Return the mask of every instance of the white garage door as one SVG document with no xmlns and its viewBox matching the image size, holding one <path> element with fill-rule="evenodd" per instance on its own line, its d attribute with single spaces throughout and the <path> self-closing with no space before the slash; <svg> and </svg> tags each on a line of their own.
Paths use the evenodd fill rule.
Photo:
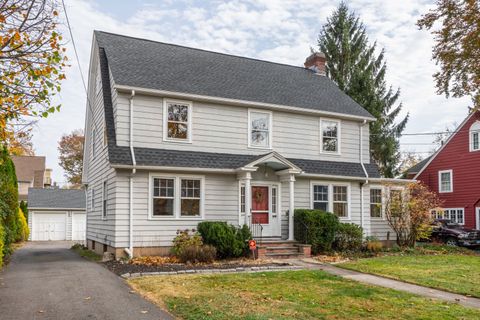
<svg viewBox="0 0 480 320">
<path fill-rule="evenodd" d="M 72 216 L 72 240 L 86 240 L 86 214 L 82 213 L 73 213 Z"/>
<path fill-rule="evenodd" d="M 66 240 L 66 219 L 67 217 L 66 212 L 54 213 L 41 213 L 35 212 L 33 216 L 33 231 L 32 240 L 37 241 L 62 240 Z"/>
</svg>

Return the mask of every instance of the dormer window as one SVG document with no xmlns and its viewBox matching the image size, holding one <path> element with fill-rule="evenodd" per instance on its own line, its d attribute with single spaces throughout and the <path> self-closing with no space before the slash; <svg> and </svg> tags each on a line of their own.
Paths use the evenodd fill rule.
<svg viewBox="0 0 480 320">
<path fill-rule="evenodd" d="M 476 151 L 480 150 L 480 121 L 476 121 L 470 128 L 469 137 L 470 135 L 470 151 Z"/>
<path fill-rule="evenodd" d="M 164 100 L 164 131 L 164 141 L 191 142 L 191 135 L 192 133 L 191 122 L 192 114 L 191 116 L 192 103 L 190 102 L 175 100 Z"/>
<path fill-rule="evenodd" d="M 339 141 L 340 133 L 340 121 L 321 119 L 320 122 L 320 127 L 321 153 L 340 154 L 340 145 Z"/>
<path fill-rule="evenodd" d="M 272 113 L 267 111 L 248 110 L 249 123 L 248 146 L 253 148 L 272 149 Z"/>
</svg>

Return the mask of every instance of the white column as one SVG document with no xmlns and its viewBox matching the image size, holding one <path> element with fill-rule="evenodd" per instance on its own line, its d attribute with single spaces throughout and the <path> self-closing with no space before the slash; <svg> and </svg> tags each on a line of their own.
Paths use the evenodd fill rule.
<svg viewBox="0 0 480 320">
<path fill-rule="evenodd" d="M 294 207 L 295 209 L 294 202 L 294 186 L 295 178 L 294 174 L 291 174 L 288 181 L 289 181 L 289 227 L 288 240 L 294 240 L 294 218 L 293 220 L 294 214 Z"/>
<path fill-rule="evenodd" d="M 245 193 L 245 224 L 249 226 L 250 228 L 251 224 L 251 205 L 252 201 L 251 196 L 251 174 L 250 172 L 246 172 L 244 177 Z"/>
</svg>

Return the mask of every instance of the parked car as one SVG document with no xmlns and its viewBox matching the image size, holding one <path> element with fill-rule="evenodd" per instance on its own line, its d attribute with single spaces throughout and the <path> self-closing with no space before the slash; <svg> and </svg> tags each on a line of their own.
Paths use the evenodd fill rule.
<svg viewBox="0 0 480 320">
<path fill-rule="evenodd" d="M 469 247 L 480 246 L 480 231 L 478 230 L 466 228 L 463 226 L 453 222 L 447 219 L 438 219 L 433 222 L 433 228 L 431 238 L 431 240 L 440 241 L 452 246 L 460 246 Z"/>
</svg>

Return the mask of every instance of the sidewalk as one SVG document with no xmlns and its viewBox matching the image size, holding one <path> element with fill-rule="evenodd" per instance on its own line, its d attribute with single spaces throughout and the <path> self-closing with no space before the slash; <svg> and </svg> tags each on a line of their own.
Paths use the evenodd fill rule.
<svg viewBox="0 0 480 320">
<path fill-rule="evenodd" d="M 302 260 L 291 260 L 290 262 L 296 265 L 302 266 L 307 269 L 316 270 L 322 270 L 334 275 L 364 283 L 393 289 L 403 291 L 422 296 L 446 301 L 459 304 L 468 307 L 480 309 L 480 299 L 444 291 L 407 283 L 379 276 L 372 275 L 350 270 L 343 269 L 330 264 L 324 264 L 312 259 L 304 259 Z"/>
</svg>

